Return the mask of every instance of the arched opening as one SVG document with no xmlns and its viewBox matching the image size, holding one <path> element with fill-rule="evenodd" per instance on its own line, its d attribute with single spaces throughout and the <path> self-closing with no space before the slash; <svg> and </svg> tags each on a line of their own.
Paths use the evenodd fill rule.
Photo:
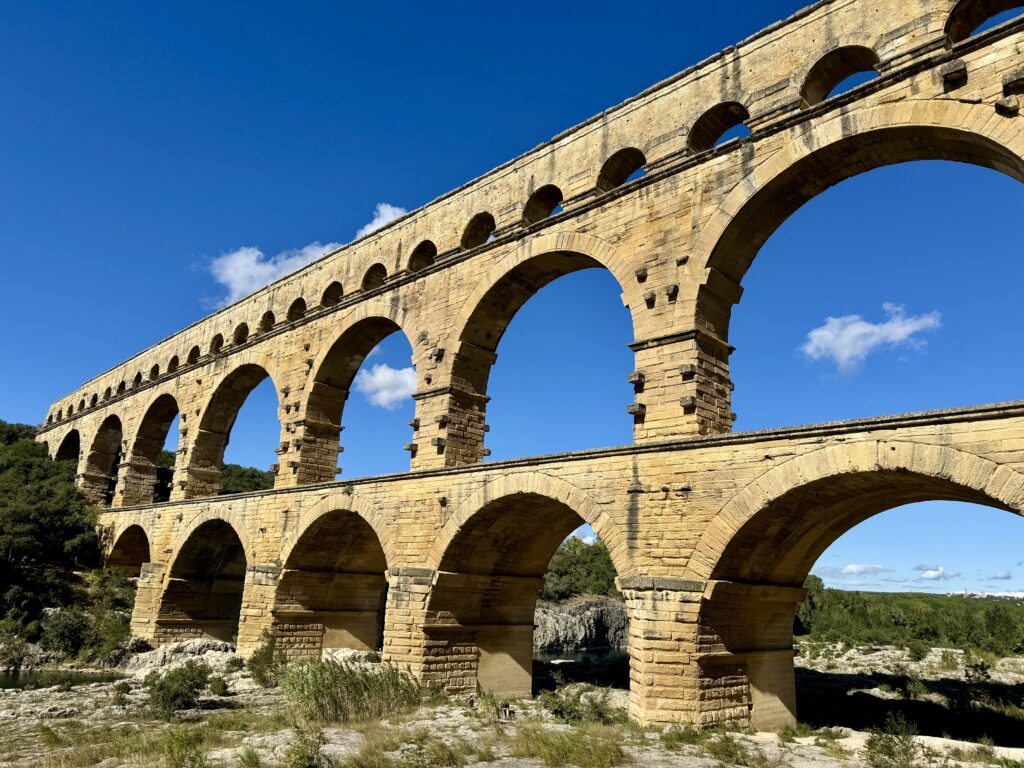
<svg viewBox="0 0 1024 768">
<path fill-rule="evenodd" d="M 304 531 L 287 557 L 282 570 L 272 611 L 277 648 L 291 660 L 297 657 L 321 658 L 322 653 L 342 649 L 380 651 L 383 645 L 384 614 L 387 588 L 385 554 L 372 527 L 355 512 L 337 510 L 322 515 Z"/>
<path fill-rule="evenodd" d="M 204 637 L 225 642 L 234 642 L 237 637 L 247 565 L 245 549 L 233 526 L 222 520 L 209 520 L 193 531 L 179 551 L 172 564 L 156 622 L 155 639 L 161 643 Z"/>
<path fill-rule="evenodd" d="M 95 503 L 109 506 L 113 500 L 116 486 L 118 468 L 122 457 L 122 425 L 119 417 L 111 415 L 103 421 L 93 441 L 88 453 L 82 479 L 83 492 Z"/>
<path fill-rule="evenodd" d="M 361 285 L 363 291 L 371 290 L 383 286 L 387 278 L 387 271 L 383 264 L 378 263 L 371 266 L 364 275 Z"/>
<path fill-rule="evenodd" d="M 84 398 L 79 401 L 79 405 L 78 408 L 79 412 L 84 411 L 86 406 L 86 402 Z"/>
<path fill-rule="evenodd" d="M 622 306 L 620 283 L 599 261 L 583 253 L 556 251 L 539 255 L 510 269 L 487 292 L 464 324 L 453 364 L 453 382 L 458 393 L 453 396 L 453 411 L 480 437 L 480 443 L 465 445 L 465 461 L 479 461 L 484 457 L 483 434 L 494 451 L 492 458 L 509 458 L 631 442 L 633 420 L 625 410 L 634 397 L 634 386 L 627 381 L 634 367 L 632 320 L 628 309 Z"/>
<path fill-rule="evenodd" d="M 132 384 L 133 388 L 137 388 L 141 386 L 143 381 L 143 376 L 141 372 L 137 372 L 134 378 Z"/>
<path fill-rule="evenodd" d="M 735 327 L 731 327 L 732 305 L 705 287 L 699 297 L 700 320 L 736 347 L 731 360 L 737 428 L 743 430 L 1016 399 L 1019 393 L 1013 384 L 1024 370 L 1018 356 L 1005 354 L 1006 339 L 993 329 L 1015 325 L 1013 308 L 1024 275 L 1003 258 L 1001 241 L 996 234 L 1024 203 L 1024 161 L 986 139 L 952 129 L 890 128 L 849 138 L 816 152 L 765 184 L 737 212 L 719 238 L 708 266 L 746 289 Z M 961 203 L 940 229 L 915 225 L 946 205 L 942 190 L 958 189 Z M 978 255 L 969 269 L 962 269 L 965 248 Z M 964 161 L 980 168 L 937 161 L 881 166 L 931 159 Z M 823 260 L 821 244 L 825 236 L 832 238 L 827 260 Z M 972 375 L 952 380 L 949 370 L 972 370 Z M 983 169 L 985 165 L 1008 174 L 1003 178 Z M 851 211 L 866 212 L 851 226 Z"/>
<path fill-rule="evenodd" d="M 176 425 L 179 417 L 179 408 L 174 396 L 165 393 L 156 398 L 147 410 L 141 421 L 128 458 L 129 469 L 123 482 L 123 506 L 157 503 L 169 500 L 173 482 L 174 466 L 174 457 L 167 458 L 162 455 L 173 433 L 173 441 L 169 451 L 173 454 L 177 452 L 178 431 L 171 428 Z"/>
<path fill-rule="evenodd" d="M 462 249 L 467 250 L 484 244 L 491 239 L 496 228 L 496 223 L 494 218 L 488 211 L 475 214 L 467 225 L 462 235 L 460 243 Z"/>
<path fill-rule="evenodd" d="M 727 102 L 715 106 L 705 112 L 696 122 L 691 129 L 688 138 L 688 148 L 695 153 L 704 152 L 730 140 L 750 134 L 744 122 L 750 119 L 749 111 L 739 102 Z"/>
<path fill-rule="evenodd" d="M 437 255 L 437 249 L 434 243 L 429 240 L 423 240 L 411 253 L 408 264 L 408 270 L 411 272 L 417 272 L 433 264 Z"/>
<path fill-rule="evenodd" d="M 187 364 L 192 365 L 196 364 L 199 360 L 202 354 L 200 349 L 198 345 L 191 348 L 187 356 Z"/>
<path fill-rule="evenodd" d="M 723 522 L 734 507 L 722 511 L 715 527 L 706 533 L 703 544 L 718 536 L 727 543 L 718 551 L 719 544 L 704 552 L 714 551 L 709 587 L 701 607 L 698 632 L 702 689 L 750 708 L 751 725 L 758 730 L 776 730 L 800 719 L 856 727 L 883 724 L 887 712 L 901 711 L 933 735 L 956 731 L 964 735 L 964 718 L 974 719 L 975 737 L 996 732 L 1013 734 L 1014 743 L 1021 743 L 1018 726 L 1002 721 L 995 710 L 986 711 L 983 725 L 969 707 L 960 712 L 922 702 L 902 702 L 844 693 L 840 710 L 798 712 L 794 668 L 793 632 L 795 611 L 804 598 L 803 584 L 820 556 L 845 533 L 877 515 L 910 504 L 929 501 L 961 502 L 1004 510 L 1008 507 L 985 492 L 986 473 L 978 470 L 968 486 L 906 466 L 889 469 L 859 469 L 855 461 L 853 470 L 843 474 L 809 471 L 808 477 L 819 476 L 795 487 L 781 480 L 782 489 L 773 500 L 738 516 L 742 522 Z M 952 452 L 947 454 L 921 452 L 943 474 L 958 476 L 971 460 Z M 924 574 L 912 561 L 912 535 L 901 540 L 897 549 L 907 554 L 906 572 Z M 805 694 L 820 707 L 827 700 L 820 689 Z M 900 447 L 881 444 L 878 451 L 899 455 Z M 884 564 L 852 566 L 884 573 Z M 972 525 L 970 518 L 963 521 L 965 531 Z M 864 722 L 868 716 L 878 719 L 876 723 Z M 812 681 L 820 687 L 824 681 L 820 677 Z M 876 558 L 880 549 L 877 541 L 873 549 Z M 968 514 L 972 507 L 960 505 Z"/>
<path fill-rule="evenodd" d="M 58 448 L 54 460 L 60 462 L 66 461 L 70 462 L 74 462 L 76 470 L 80 458 L 81 448 L 81 442 L 78 430 L 71 430 L 65 435 Z M 62 417 L 58 414 L 58 420 Z"/>
<path fill-rule="evenodd" d="M 531 194 L 526 203 L 523 210 L 522 222 L 525 227 L 541 221 L 560 211 L 560 207 L 563 200 L 563 193 L 557 186 L 550 184 L 541 187 Z"/>
<path fill-rule="evenodd" d="M 168 363 L 167 370 L 168 373 L 172 373 L 176 372 L 179 367 L 179 359 L 177 355 L 174 355 Z"/>
<path fill-rule="evenodd" d="M 638 149 L 629 147 L 618 150 L 604 163 L 598 177 L 596 187 L 599 192 L 606 192 L 616 188 L 643 175 L 643 168 L 646 163 L 646 159 L 643 153 Z"/>
<path fill-rule="evenodd" d="M 98 395 L 94 393 L 91 397 L 90 400 L 90 405 L 91 407 L 95 407 L 98 403 L 99 399 Z"/>
<path fill-rule="evenodd" d="M 223 335 L 218 333 L 213 338 L 210 345 L 210 355 L 216 355 L 222 351 L 224 343 Z"/>
<path fill-rule="evenodd" d="M 150 545 L 148 537 L 142 527 L 138 525 L 131 525 L 121 533 L 105 560 L 106 567 L 118 570 L 133 578 L 137 578 L 140 574 L 143 564 L 150 562 Z"/>
<path fill-rule="evenodd" d="M 122 380 L 118 385 L 117 389 L 117 393 L 118 395 L 123 394 L 126 390 L 126 383 Z"/>
<path fill-rule="evenodd" d="M 269 331 L 274 327 L 276 320 L 274 313 L 271 311 L 267 311 L 262 315 L 259 326 L 259 330 L 264 333 Z"/>
<path fill-rule="evenodd" d="M 243 322 L 237 326 L 232 335 L 233 344 L 237 346 L 245 343 L 249 337 L 249 328 L 247 324 Z"/>
<path fill-rule="evenodd" d="M 274 474 L 261 471 L 273 460 L 270 448 L 278 448 L 280 438 L 279 403 L 276 389 L 264 368 L 254 364 L 245 364 L 234 370 L 222 380 L 202 413 L 189 461 L 186 494 L 190 499 L 246 490 L 259 490 L 267 487 L 266 476 Z M 226 458 L 231 460 L 231 478 L 246 468 L 256 468 L 256 472 L 245 472 L 237 484 L 226 485 L 224 478 Z M 237 439 L 231 443 L 232 455 L 225 456 L 232 436 Z M 272 412 L 274 419 L 258 418 Z M 247 414 L 241 414 L 244 404 Z"/>
<path fill-rule="evenodd" d="M 104 401 L 109 400 L 112 396 L 112 389 L 108 386 L 104 391 L 103 395 L 103 399 Z"/>
<path fill-rule="evenodd" d="M 154 364 L 151 368 L 149 374 L 149 378 L 151 381 L 159 378 L 160 374 L 160 368 L 158 364 Z"/>
<path fill-rule="evenodd" d="M 946 34 L 951 43 L 958 43 L 979 32 L 1010 20 L 1021 14 L 1024 4 L 1021 0 L 959 0 L 951 12 L 946 25 Z"/>
<path fill-rule="evenodd" d="M 343 299 L 343 288 L 341 282 L 335 281 L 327 286 L 322 295 L 321 302 L 321 306 L 328 307 L 338 304 Z"/>
<path fill-rule="evenodd" d="M 302 318 L 305 314 L 307 310 L 306 302 L 301 297 L 292 302 L 287 313 L 287 319 L 290 323 L 296 321 Z"/>
<path fill-rule="evenodd" d="M 806 106 L 813 106 L 838 93 L 846 91 L 877 76 L 876 68 L 880 63 L 880 58 L 873 49 L 863 46 L 844 46 L 831 51 L 821 58 L 810 70 L 801 89 L 801 96 Z"/>
<path fill-rule="evenodd" d="M 454 693 L 482 690 L 509 697 L 527 697 L 536 692 L 539 681 L 534 678 L 534 629 L 536 608 L 545 573 L 554 554 L 570 534 L 584 524 L 584 519 L 565 503 L 537 493 L 518 492 L 490 501 L 464 522 L 445 549 L 430 596 L 424 632 L 432 654 L 424 660 L 423 681 L 437 684 Z M 453 656 L 458 658 L 460 671 L 452 680 Z M 628 687 L 628 679 L 619 679 L 620 686 Z"/>
<path fill-rule="evenodd" d="M 335 341 L 315 372 L 307 401 L 305 428 L 299 472 L 301 484 L 335 480 L 341 463 L 347 477 L 407 471 L 409 459 L 404 449 L 412 433 L 409 421 L 414 415 L 413 394 L 416 388 L 416 373 L 412 361 L 412 346 L 396 322 L 388 318 L 374 317 L 362 320 L 347 330 Z M 344 460 L 339 459 L 339 450 L 344 450 Z"/>
</svg>

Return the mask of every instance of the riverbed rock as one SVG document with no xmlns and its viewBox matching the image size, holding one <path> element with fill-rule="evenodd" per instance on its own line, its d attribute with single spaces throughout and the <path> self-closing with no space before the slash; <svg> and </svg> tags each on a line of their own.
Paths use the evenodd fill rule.
<svg viewBox="0 0 1024 768">
<path fill-rule="evenodd" d="M 235 656 L 235 646 L 225 642 L 202 639 L 197 639 L 162 646 L 154 650 L 130 656 L 124 660 L 120 668 L 127 673 L 142 676 L 154 669 L 168 669 L 183 665 L 187 660 L 202 660 L 215 672 L 223 672 L 229 660 Z"/>
<path fill-rule="evenodd" d="M 622 601 L 607 597 L 580 597 L 561 603 L 538 603 L 535 613 L 534 649 L 544 651 L 576 651 L 590 649 L 609 648 L 621 650 L 626 647 L 628 631 L 628 620 L 625 605 Z"/>
</svg>

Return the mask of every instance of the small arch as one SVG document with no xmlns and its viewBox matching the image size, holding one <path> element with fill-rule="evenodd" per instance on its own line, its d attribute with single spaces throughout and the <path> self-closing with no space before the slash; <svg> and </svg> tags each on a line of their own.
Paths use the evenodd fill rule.
<svg viewBox="0 0 1024 768">
<path fill-rule="evenodd" d="M 606 192 L 616 188 L 627 182 L 630 178 L 642 171 L 646 161 L 645 155 L 639 149 L 628 147 L 617 151 L 605 162 L 599 174 L 596 186 L 598 191 Z"/>
<path fill-rule="evenodd" d="M 113 393 L 111 387 L 107 387 L 104 391 L 103 396 L 103 400 L 108 400 L 112 397 Z"/>
<path fill-rule="evenodd" d="M 243 322 L 236 327 L 233 333 L 233 343 L 236 345 L 244 344 L 248 340 L 249 334 L 249 328 L 247 324 Z"/>
<path fill-rule="evenodd" d="M 198 345 L 191 347 L 186 359 L 187 364 L 192 365 L 198 362 L 201 356 L 201 351 Z"/>
<path fill-rule="evenodd" d="M 290 322 L 296 321 L 302 318 L 305 314 L 307 310 L 307 305 L 303 298 L 300 297 L 293 301 L 287 312 L 287 320 Z"/>
<path fill-rule="evenodd" d="M 460 244 L 462 249 L 467 250 L 485 244 L 492 237 L 497 225 L 494 218 L 489 212 L 480 212 L 472 217 L 463 232 Z"/>
<path fill-rule="evenodd" d="M 150 562 L 150 546 L 149 539 L 144 530 L 139 524 L 132 524 L 118 536 L 114 545 L 105 560 L 105 565 L 109 568 L 118 570 L 132 578 L 136 578 L 140 575 L 143 564 Z"/>
<path fill-rule="evenodd" d="M 74 414 L 75 410 L 74 408 L 74 404 L 73 403 L 68 405 L 68 408 L 67 412 L 69 417 L 70 417 Z"/>
<path fill-rule="evenodd" d="M 224 339 L 222 334 L 217 333 L 213 338 L 210 345 L 210 354 L 218 354 L 222 350 L 224 343 Z"/>
<path fill-rule="evenodd" d="M 91 397 L 90 402 L 90 407 L 94 407 L 98 404 L 99 398 L 98 394 L 94 393 Z"/>
<path fill-rule="evenodd" d="M 135 388 L 139 387 L 143 382 L 143 376 L 141 372 L 137 372 L 133 380 L 132 386 Z"/>
<path fill-rule="evenodd" d="M 801 96 L 805 106 L 813 106 L 829 98 L 840 84 L 860 73 L 876 73 L 876 68 L 881 62 L 877 53 L 871 48 L 865 46 L 851 45 L 837 48 L 824 55 L 808 72 L 801 90 Z"/>
<path fill-rule="evenodd" d="M 377 263 L 369 268 L 365 274 L 362 283 L 362 290 L 366 291 L 381 287 L 385 282 L 387 278 L 387 271 L 383 264 Z"/>
<path fill-rule="evenodd" d="M 564 198 L 561 189 L 551 183 L 538 188 L 528 199 L 523 211 L 522 222 L 525 227 L 543 220 L 557 212 Z"/>
<path fill-rule="evenodd" d="M 79 404 L 78 408 L 79 412 L 84 411 L 86 407 L 86 401 L 83 397 L 79 402 Z"/>
<path fill-rule="evenodd" d="M 712 150 L 730 131 L 744 124 L 750 117 L 748 110 L 741 104 L 737 102 L 725 102 L 709 109 L 695 122 L 689 133 L 687 144 L 691 152 L 697 153 Z"/>
<path fill-rule="evenodd" d="M 151 368 L 149 374 L 149 380 L 155 380 L 159 378 L 160 372 L 160 367 L 158 364 L 154 364 Z"/>
<path fill-rule="evenodd" d="M 123 394 L 126 390 L 126 383 L 123 379 L 118 385 L 117 390 L 117 395 Z"/>
<path fill-rule="evenodd" d="M 215 518 L 203 522 L 190 534 L 173 559 L 166 588 L 161 598 L 155 633 L 157 641 L 180 639 L 183 630 L 191 636 L 207 637 L 233 643 L 238 633 L 247 564 L 246 552 L 240 536 L 233 526 L 224 520 Z"/>
<path fill-rule="evenodd" d="M 437 249 L 434 243 L 429 240 L 423 240 L 413 251 L 410 256 L 407 269 L 411 272 L 417 272 L 433 264 L 437 255 Z"/>
<path fill-rule="evenodd" d="M 81 447 L 80 433 L 76 430 L 71 430 L 65 436 L 61 442 L 54 457 L 54 461 L 73 461 L 77 465 L 80 457 Z M 60 412 L 58 414 L 58 421 L 61 417 Z"/>
<path fill-rule="evenodd" d="M 59 409 L 57 415 L 57 419 L 58 421 L 63 420 L 64 416 L 63 409 Z"/>
<path fill-rule="evenodd" d="M 169 360 L 167 367 L 167 373 L 172 373 L 176 372 L 179 366 L 179 359 L 177 355 L 175 355 Z"/>
<path fill-rule="evenodd" d="M 276 318 L 272 311 L 267 311 L 262 316 L 258 327 L 260 332 L 268 332 L 275 326 Z"/>
<path fill-rule="evenodd" d="M 327 286 L 322 295 L 321 302 L 321 307 L 328 307 L 336 305 L 343 299 L 343 287 L 340 282 L 334 281 Z"/>
<path fill-rule="evenodd" d="M 54 419 L 54 415 L 52 413 L 48 415 L 47 419 L 47 423 L 48 425 L 53 423 Z"/>
<path fill-rule="evenodd" d="M 970 37 L 981 27 L 991 20 L 1015 9 L 1024 9 L 1024 0 L 959 0 L 953 8 L 947 20 L 945 31 L 949 42 L 953 44 L 960 42 Z"/>
</svg>

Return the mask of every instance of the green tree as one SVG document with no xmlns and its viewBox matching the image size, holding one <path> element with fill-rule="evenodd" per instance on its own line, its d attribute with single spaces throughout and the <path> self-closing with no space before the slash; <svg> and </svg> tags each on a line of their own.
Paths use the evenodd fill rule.
<svg viewBox="0 0 1024 768">
<path fill-rule="evenodd" d="M 43 608 L 67 605 L 73 597 L 76 580 L 74 572 L 99 563 L 99 548 L 94 515 L 75 486 L 72 466 L 51 461 L 44 446 L 33 441 L 34 428 L 0 421 L 0 571 L 0 617 L 20 626 L 28 637 L 33 638 L 38 635 Z"/>
<path fill-rule="evenodd" d="M 562 543 L 550 562 L 544 577 L 544 584 L 539 597 L 544 601 L 559 601 L 583 594 L 603 596 L 614 596 L 618 594 L 614 582 L 616 574 L 607 546 L 599 541 L 589 545 L 576 538 L 571 538 Z"/>
<path fill-rule="evenodd" d="M 223 468 L 221 479 L 221 494 L 228 494 L 257 491 L 272 489 L 274 485 L 275 473 L 271 471 L 264 471 L 250 467 L 245 467 L 235 464 L 226 464 Z"/>
</svg>

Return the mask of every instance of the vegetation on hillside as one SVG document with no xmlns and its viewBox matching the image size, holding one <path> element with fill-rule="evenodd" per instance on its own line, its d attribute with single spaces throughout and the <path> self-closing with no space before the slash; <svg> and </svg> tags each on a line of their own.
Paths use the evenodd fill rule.
<svg viewBox="0 0 1024 768">
<path fill-rule="evenodd" d="M 221 494 L 230 494 L 273 489 L 275 473 L 269 470 L 261 470 L 251 467 L 246 467 L 236 464 L 224 464 L 221 479 Z M 173 469 L 175 462 L 175 457 L 173 453 L 165 450 L 158 455 L 157 466 L 166 469 Z"/>
<path fill-rule="evenodd" d="M 607 546 L 598 540 L 591 546 L 576 538 L 570 538 L 561 544 L 550 562 L 544 577 L 544 582 L 539 599 L 553 602 L 562 601 L 581 595 L 618 596 L 614 581 L 616 574 Z"/>
<path fill-rule="evenodd" d="M 796 632 L 816 640 L 842 641 L 848 644 L 883 644 L 905 646 L 924 644 L 930 647 L 943 647 L 985 651 L 1001 656 L 1024 652 L 1024 604 L 993 599 L 985 600 L 954 595 L 854 592 L 826 588 L 820 578 L 811 575 L 806 582 L 808 596 L 797 610 Z"/>
</svg>

